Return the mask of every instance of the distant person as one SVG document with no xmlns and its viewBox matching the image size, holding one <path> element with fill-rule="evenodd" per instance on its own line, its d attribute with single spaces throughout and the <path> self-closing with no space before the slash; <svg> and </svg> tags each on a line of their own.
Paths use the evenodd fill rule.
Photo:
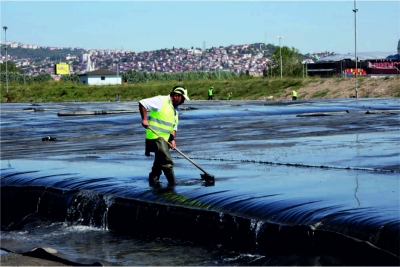
<svg viewBox="0 0 400 267">
<path fill-rule="evenodd" d="M 211 86 L 208 90 L 208 100 L 213 100 L 213 86 Z"/>
<path fill-rule="evenodd" d="M 175 139 L 178 126 L 178 106 L 184 103 L 185 100 L 190 100 L 187 94 L 187 89 L 182 86 L 174 86 L 169 95 L 159 96 L 143 99 L 139 103 L 139 109 L 142 120 L 142 125 L 146 130 L 145 155 L 150 157 L 150 152 L 155 153 L 155 156 L 151 172 L 149 174 L 149 186 L 159 186 L 159 181 L 162 171 L 168 180 L 168 185 L 171 186 L 177 184 L 173 169 L 174 165 L 170 153 L 169 148 L 174 149 L 176 148 L 176 143 Z M 146 111 L 150 111 L 148 116 Z"/>
<path fill-rule="evenodd" d="M 226 100 L 231 100 L 232 96 L 232 92 L 230 92 L 227 97 Z"/>
<path fill-rule="evenodd" d="M 292 101 L 298 100 L 297 99 L 297 92 L 294 90 L 292 90 Z"/>
</svg>

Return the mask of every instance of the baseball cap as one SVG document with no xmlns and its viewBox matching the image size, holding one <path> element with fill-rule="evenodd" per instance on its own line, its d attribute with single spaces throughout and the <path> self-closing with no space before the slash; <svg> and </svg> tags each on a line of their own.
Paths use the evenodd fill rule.
<svg viewBox="0 0 400 267">
<path fill-rule="evenodd" d="M 175 86 L 172 91 L 172 92 L 183 95 L 183 96 L 186 100 L 190 101 L 189 97 L 188 96 L 187 89 L 185 87 L 181 86 Z"/>
</svg>

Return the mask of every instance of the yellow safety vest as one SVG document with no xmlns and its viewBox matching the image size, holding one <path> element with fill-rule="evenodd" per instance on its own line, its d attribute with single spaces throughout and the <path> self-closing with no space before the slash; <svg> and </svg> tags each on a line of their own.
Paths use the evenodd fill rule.
<svg viewBox="0 0 400 267">
<path fill-rule="evenodd" d="M 292 91 L 292 96 L 298 97 L 297 96 L 297 92 L 296 91 Z"/>
<path fill-rule="evenodd" d="M 213 93 L 212 89 L 209 89 L 208 91 L 208 95 L 211 96 L 213 95 Z"/>
<path fill-rule="evenodd" d="M 170 99 L 170 96 L 161 96 L 162 100 L 162 108 L 158 111 L 151 110 L 150 112 L 148 121 L 150 126 L 159 136 L 158 136 L 148 129 L 146 129 L 146 139 L 156 139 L 160 136 L 168 141 L 170 135 L 173 131 L 175 126 L 178 125 L 178 112 L 172 105 Z"/>
</svg>

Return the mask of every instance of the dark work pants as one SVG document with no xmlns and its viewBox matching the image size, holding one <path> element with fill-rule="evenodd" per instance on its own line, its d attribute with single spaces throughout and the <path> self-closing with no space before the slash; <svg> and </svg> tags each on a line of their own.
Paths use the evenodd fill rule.
<svg viewBox="0 0 400 267">
<path fill-rule="evenodd" d="M 153 164 L 152 171 L 149 175 L 149 183 L 152 184 L 152 182 L 157 183 L 160 177 L 162 172 L 163 172 L 167 179 L 170 185 L 176 184 L 176 181 L 173 168 L 174 166 L 169 149 L 170 149 L 168 144 L 165 140 L 160 137 L 156 139 L 146 139 L 146 156 L 150 156 L 150 152 L 152 152 L 156 155 Z"/>
</svg>

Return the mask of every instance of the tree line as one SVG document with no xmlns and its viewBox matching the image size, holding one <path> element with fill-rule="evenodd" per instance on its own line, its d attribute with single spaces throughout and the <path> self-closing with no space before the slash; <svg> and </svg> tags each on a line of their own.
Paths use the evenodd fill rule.
<svg viewBox="0 0 400 267">
<path fill-rule="evenodd" d="M 131 84 L 138 83 L 143 83 L 153 81 L 178 81 L 199 80 L 203 79 L 210 80 L 225 79 L 229 79 L 237 76 L 234 72 L 220 71 L 222 72 L 215 71 L 211 72 L 191 71 L 186 72 L 166 73 L 154 73 L 142 72 L 134 70 L 129 71 L 121 74 L 121 79 L 123 83 Z M 54 80 L 53 76 L 48 73 L 43 73 L 35 75 L 26 75 L 16 72 L 8 72 L 8 82 L 14 82 L 22 84 L 30 83 L 35 82 L 44 82 Z M 81 83 L 79 78 L 79 74 L 75 73 L 74 74 L 62 75 L 60 79 L 61 81 L 65 81 L 77 83 Z M 0 83 L 5 83 L 6 79 L 6 72 L 0 72 Z"/>
<path fill-rule="evenodd" d="M 17 67 L 16 67 L 15 63 L 11 61 L 7 61 L 7 64 L 3 63 L 0 63 L 0 82 L 1 84 L 6 83 L 6 78 L 8 78 L 8 82 L 16 82 L 22 84 L 30 83 L 35 82 L 42 82 L 52 80 L 54 80 L 50 73 L 43 73 L 36 75 L 25 75 L 21 73 L 21 69 Z M 6 70 L 6 64 L 7 66 L 7 73 Z"/>
</svg>

